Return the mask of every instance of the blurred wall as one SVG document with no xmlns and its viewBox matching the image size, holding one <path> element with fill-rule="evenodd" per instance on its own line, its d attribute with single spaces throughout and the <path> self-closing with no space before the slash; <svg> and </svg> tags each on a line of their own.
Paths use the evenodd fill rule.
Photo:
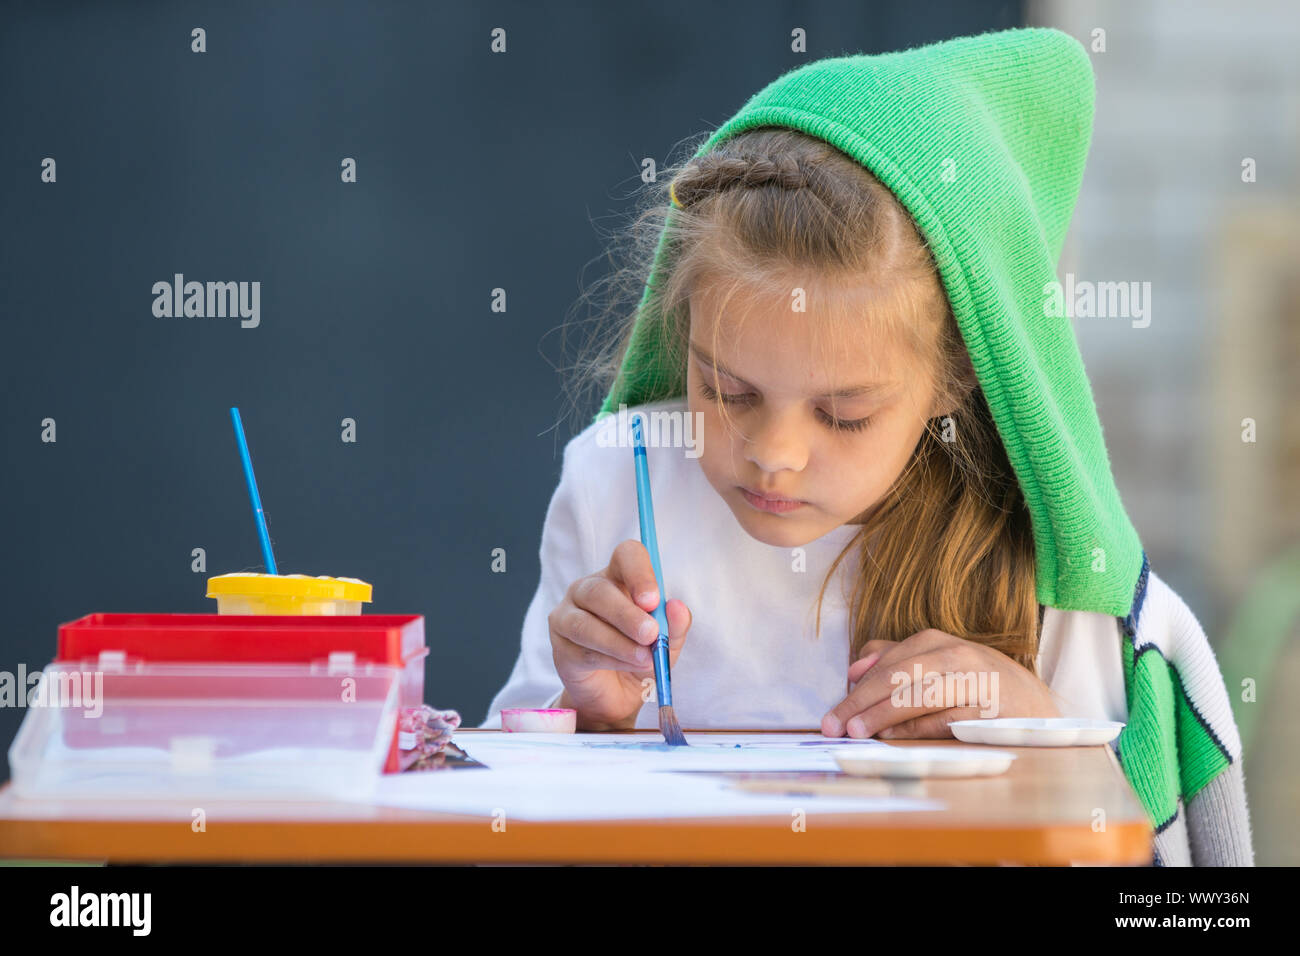
<svg viewBox="0 0 1300 956">
<path fill-rule="evenodd" d="M 515 661 L 524 610 L 536 586 L 539 533 L 568 436 L 551 347 L 584 277 L 599 275 L 601 242 L 593 221 L 624 212 L 645 156 L 663 165 L 675 143 L 713 129 L 780 72 L 822 56 L 890 50 L 1022 23 L 1019 3 L 952 1 L 927 4 L 673 3 L 660 4 L 231 2 L 6 4 L 0 11 L 0 210 L 0 387 L 4 391 L 1 578 L 5 609 L 0 671 L 40 668 L 53 657 L 57 625 L 92 611 L 214 611 L 204 594 L 207 575 L 262 566 L 226 410 L 241 406 L 281 572 L 355 575 L 375 584 L 374 611 L 426 614 L 429 642 L 426 700 L 478 722 Z M 260 321 L 154 317 L 152 285 L 180 273 L 190 280 L 260 282 Z M 11 742 L 24 711 L 0 707 L 0 741 Z M 491 30 L 506 29 L 506 53 L 490 52 Z M 790 52 L 794 28 L 807 31 L 807 53 Z M 494 548 L 506 549 L 506 573 L 491 572 Z M 193 28 L 205 30 L 206 53 L 191 52 Z M 356 183 L 341 181 L 343 159 L 356 160 Z M 42 182 L 43 159 L 55 159 L 56 182 Z M 343 419 L 354 419 L 356 442 L 342 442 Z M 194 548 L 206 553 L 206 572 L 192 570 Z M 496 288 L 506 290 L 506 311 L 491 309 Z M 43 420 L 53 419 L 55 442 L 42 442 Z"/>
<path fill-rule="evenodd" d="M 1300 290 L 1300 8 L 1286 0 L 1159 2 L 1036 0 L 1026 9 L 1029 23 L 1063 28 L 1090 47 L 1097 85 L 1095 136 L 1061 270 L 1092 281 L 1150 281 L 1152 310 L 1145 328 L 1114 318 L 1078 318 L 1074 324 L 1095 394 L 1119 488 L 1155 569 L 1195 612 L 1216 648 L 1239 725 L 1250 730 L 1244 764 L 1258 863 L 1300 865 L 1300 746 L 1300 704 L 1291 692 L 1300 673 L 1300 618 L 1291 610 L 1300 585 L 1294 553 L 1300 539 Z"/>
</svg>

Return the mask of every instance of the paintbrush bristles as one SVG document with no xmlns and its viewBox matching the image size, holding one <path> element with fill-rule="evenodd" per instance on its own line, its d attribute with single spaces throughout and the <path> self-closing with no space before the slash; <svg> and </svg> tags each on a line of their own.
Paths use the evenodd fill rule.
<svg viewBox="0 0 1300 956">
<path fill-rule="evenodd" d="M 667 744 L 671 746 L 688 746 L 687 742 L 676 717 L 672 706 L 659 706 L 659 728 Z"/>
</svg>

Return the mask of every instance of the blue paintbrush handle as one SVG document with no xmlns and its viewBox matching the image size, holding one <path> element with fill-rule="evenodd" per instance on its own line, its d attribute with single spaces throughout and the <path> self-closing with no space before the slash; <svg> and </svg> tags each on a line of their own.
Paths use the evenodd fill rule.
<svg viewBox="0 0 1300 956">
<path fill-rule="evenodd" d="M 656 685 L 659 707 L 672 706 L 668 643 L 668 623 L 665 610 L 666 598 L 656 533 L 646 451 L 642 429 L 642 417 L 638 415 L 632 418 L 632 430 L 639 520 L 641 540 L 649 554 L 659 593 L 659 602 L 652 613 L 659 627 L 659 634 L 653 650 Z"/>
<path fill-rule="evenodd" d="M 265 518 L 248 447 L 238 408 L 233 406 L 230 411 L 242 465 L 254 515 L 257 531 L 267 573 L 278 574 Z"/>
</svg>

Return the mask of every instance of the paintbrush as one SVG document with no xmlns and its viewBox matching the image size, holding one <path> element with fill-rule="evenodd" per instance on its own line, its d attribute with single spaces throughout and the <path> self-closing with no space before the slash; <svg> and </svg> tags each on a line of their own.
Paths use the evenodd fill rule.
<svg viewBox="0 0 1300 956">
<path fill-rule="evenodd" d="M 247 487 L 254 513 L 256 527 L 267 573 L 273 575 L 277 575 L 277 568 L 273 553 L 266 521 L 255 477 L 241 418 L 238 407 L 231 407 L 230 412 Z"/>
<path fill-rule="evenodd" d="M 669 659 L 669 628 L 665 608 L 667 599 L 664 585 L 655 527 L 646 449 L 642 429 L 643 415 L 637 415 L 632 418 L 632 434 L 641 542 L 649 553 L 659 593 L 659 602 L 652 613 L 659 627 L 659 634 L 654 646 L 653 657 L 659 713 L 659 728 L 667 744 L 674 746 L 686 746 L 687 742 L 675 715 L 672 704 Z"/>
</svg>

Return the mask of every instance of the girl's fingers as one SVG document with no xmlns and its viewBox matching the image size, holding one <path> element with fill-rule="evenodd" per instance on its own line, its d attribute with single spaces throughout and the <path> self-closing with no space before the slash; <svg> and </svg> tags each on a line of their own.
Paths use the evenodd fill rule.
<svg viewBox="0 0 1300 956">
<path fill-rule="evenodd" d="M 913 688 L 913 677 L 918 667 L 925 681 L 933 674 L 944 674 L 957 670 L 960 656 L 955 650 L 941 648 L 926 655 L 905 657 L 895 656 L 893 660 L 880 660 L 864 673 L 859 681 L 842 701 L 823 717 L 822 726 L 824 735 L 837 737 L 842 735 L 870 737 L 879 729 L 928 711 L 924 708 L 913 708 L 911 713 L 885 720 L 879 715 L 909 710 L 896 704 L 896 696 L 901 694 L 903 702 L 909 702 L 921 694 L 923 685 Z M 873 714 L 863 732 L 852 733 L 849 724 L 852 717 Z M 860 721 L 855 727 L 864 728 Z M 954 702 L 965 705 L 967 701 Z"/>
<path fill-rule="evenodd" d="M 665 606 L 665 611 L 669 625 L 669 644 L 670 650 L 677 650 L 682 646 L 693 619 L 690 609 L 679 599 L 670 599 Z"/>
<path fill-rule="evenodd" d="M 940 739 L 954 736 L 949 725 L 956 720 L 976 719 L 980 716 L 978 708 L 951 708 L 904 721 L 878 731 L 876 737 L 883 739 Z"/>
<path fill-rule="evenodd" d="M 653 611 L 659 601 L 659 591 L 652 564 L 647 550 L 639 541 L 628 539 L 619 544 L 614 551 L 607 571 L 609 576 L 615 583 L 620 585 L 636 604 L 645 611 Z"/>
<path fill-rule="evenodd" d="M 911 723 L 919 725 L 922 720 L 945 713 L 951 714 L 950 719 L 958 719 L 956 709 L 941 704 L 932 706 L 919 705 L 913 706 L 898 706 L 891 699 L 886 699 L 847 719 L 844 723 L 845 735 L 849 737 L 865 739 L 902 724 Z M 951 736 L 945 723 L 939 737 Z"/>
<path fill-rule="evenodd" d="M 913 657 L 920 654 L 959 643 L 959 639 L 939 630 L 927 629 L 916 633 L 901 641 L 891 641 L 878 639 L 865 642 L 859 652 L 859 660 L 864 660 L 873 653 L 877 654 L 877 663 L 891 664 L 901 659 Z"/>
<path fill-rule="evenodd" d="M 650 651 L 621 633 L 601 618 L 575 605 L 570 605 L 554 620 L 554 630 L 559 641 L 555 650 L 557 658 L 562 658 L 577 670 L 588 672 L 598 670 L 639 670 L 651 664 Z"/>
<path fill-rule="evenodd" d="M 854 662 L 850 666 L 848 674 L 848 679 L 851 684 L 857 683 L 874 664 L 878 662 L 881 656 L 881 652 L 875 651 Z"/>
<path fill-rule="evenodd" d="M 633 641 L 642 645 L 652 644 L 658 635 L 659 626 L 650 614 L 636 606 L 618 584 L 603 575 L 595 574 L 579 580 L 572 588 L 571 597 L 575 605 L 601 619 Z"/>
<path fill-rule="evenodd" d="M 665 610 L 669 623 L 669 660 L 670 666 L 675 666 L 692 622 L 691 612 L 683 602 L 677 599 L 670 599 L 665 606 Z"/>
</svg>

